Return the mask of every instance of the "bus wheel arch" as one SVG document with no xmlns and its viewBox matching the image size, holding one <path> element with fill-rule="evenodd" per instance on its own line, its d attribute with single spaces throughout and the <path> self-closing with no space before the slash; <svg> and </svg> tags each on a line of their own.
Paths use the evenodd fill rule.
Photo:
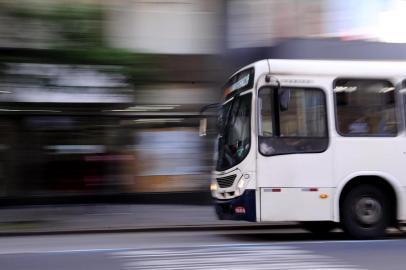
<svg viewBox="0 0 406 270">
<path fill-rule="evenodd" d="M 338 213 L 340 222 L 349 233 L 356 237 L 363 238 L 373 238 L 374 236 L 372 232 L 376 226 L 377 227 L 376 232 L 381 231 L 381 233 L 376 233 L 378 237 L 382 232 L 382 226 L 386 223 L 388 227 L 397 223 L 398 204 L 399 200 L 394 185 L 384 177 L 376 175 L 362 175 L 354 177 L 347 181 L 341 190 L 338 203 L 339 209 Z M 358 220 L 359 224 L 354 220 L 362 217 L 356 215 L 357 210 L 364 212 L 372 211 L 371 214 L 365 214 L 364 218 L 375 213 L 379 213 L 378 220 L 370 228 Z M 358 207 L 366 207 L 372 210 L 359 210 Z M 354 225 L 363 229 L 359 233 L 354 226 Z M 363 230 L 365 234 L 361 232 Z"/>
</svg>

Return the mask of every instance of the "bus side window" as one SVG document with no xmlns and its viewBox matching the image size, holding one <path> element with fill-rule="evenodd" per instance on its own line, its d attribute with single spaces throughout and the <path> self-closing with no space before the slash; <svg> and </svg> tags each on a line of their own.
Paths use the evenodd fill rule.
<svg viewBox="0 0 406 270">
<path fill-rule="evenodd" d="M 324 101 L 324 95 L 322 91 L 318 89 L 304 89 L 299 88 L 295 89 L 284 89 L 284 93 L 289 93 L 289 106 L 287 106 L 287 102 L 283 100 L 286 104 L 284 104 L 284 110 L 280 109 L 280 137 L 309 137 L 316 138 L 325 137 L 327 132 L 325 119 L 326 117 L 326 113 Z"/>
<path fill-rule="evenodd" d="M 397 127 L 395 103 L 395 87 L 388 81 L 382 80 L 360 79 L 339 79 L 335 81 L 334 90 L 336 109 L 336 125 L 338 133 L 344 136 L 396 136 L 397 132 Z"/>
<path fill-rule="evenodd" d="M 279 90 L 278 96 L 274 91 L 278 89 L 264 88 L 260 89 L 259 94 L 259 149 L 260 153 L 266 156 L 286 154 L 305 153 L 319 153 L 325 151 L 328 146 L 327 121 L 325 96 L 322 90 L 314 88 L 288 88 L 284 87 Z M 278 99 L 275 103 L 276 96 Z"/>
</svg>

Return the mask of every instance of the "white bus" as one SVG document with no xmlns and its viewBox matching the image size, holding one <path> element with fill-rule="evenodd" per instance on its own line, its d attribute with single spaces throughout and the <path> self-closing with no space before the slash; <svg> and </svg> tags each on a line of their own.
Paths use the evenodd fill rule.
<svg viewBox="0 0 406 270">
<path fill-rule="evenodd" d="M 386 228 L 406 219 L 406 145 L 405 116 L 406 62 L 368 61 L 274 60 L 259 61 L 245 67 L 233 75 L 225 85 L 225 96 L 219 113 L 218 124 L 219 129 L 216 167 L 211 180 L 211 191 L 215 201 L 217 215 L 222 219 L 235 219 L 259 222 L 294 221 L 302 222 L 310 230 L 328 230 L 339 223 L 345 231 L 355 238 L 373 238 L 383 236 Z"/>
</svg>

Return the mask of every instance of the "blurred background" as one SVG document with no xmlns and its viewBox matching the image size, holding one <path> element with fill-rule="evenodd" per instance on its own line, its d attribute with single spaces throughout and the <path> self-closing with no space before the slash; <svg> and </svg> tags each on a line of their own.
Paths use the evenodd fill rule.
<svg viewBox="0 0 406 270">
<path fill-rule="evenodd" d="M 56 198 L 89 198 L 95 196 L 137 196 L 148 201 L 151 194 L 206 194 L 209 199 L 208 187 L 214 148 L 214 134 L 207 137 L 198 137 L 199 111 L 202 106 L 220 101 L 221 87 L 231 73 L 246 64 L 264 58 L 369 59 L 406 59 L 406 1 L 401 0 L 124 0 L 0 0 L 0 200 L 41 198 L 50 201 Z"/>
</svg>

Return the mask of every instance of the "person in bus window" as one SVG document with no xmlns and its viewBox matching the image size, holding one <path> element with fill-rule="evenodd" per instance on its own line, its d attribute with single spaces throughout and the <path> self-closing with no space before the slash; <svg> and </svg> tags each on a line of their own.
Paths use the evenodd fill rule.
<svg viewBox="0 0 406 270">
<path fill-rule="evenodd" d="M 349 126 L 349 134 L 365 134 L 369 133 L 369 127 L 365 116 L 364 116 L 357 119 L 352 123 Z"/>
</svg>

